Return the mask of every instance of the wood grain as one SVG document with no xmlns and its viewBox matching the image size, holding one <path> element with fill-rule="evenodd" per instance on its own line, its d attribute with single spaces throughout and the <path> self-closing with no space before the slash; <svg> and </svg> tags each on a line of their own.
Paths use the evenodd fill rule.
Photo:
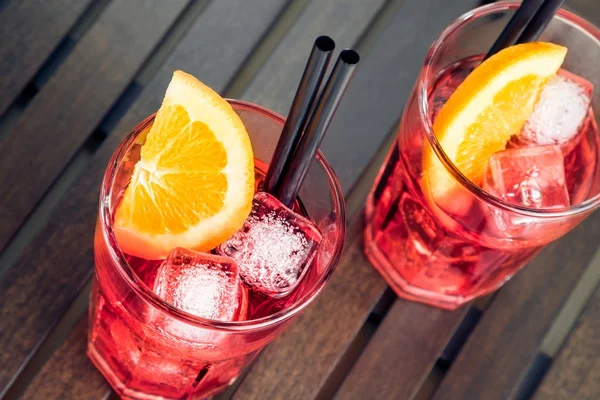
<svg viewBox="0 0 600 400">
<path fill-rule="evenodd" d="M 415 82 L 429 47 L 443 29 L 455 18 L 475 6 L 476 0 L 456 0 L 452 1 L 440 0 L 404 0 L 393 18 L 378 40 L 363 55 L 361 63 L 323 143 L 322 148 L 330 163 L 336 167 L 336 172 L 344 190 L 348 191 L 369 162 L 371 154 L 375 152 L 385 136 L 395 125 L 400 116 L 407 97 Z"/>
<path fill-rule="evenodd" d="M 108 110 L 185 4 L 179 0 L 166 3 L 159 0 L 121 0 L 112 2 L 65 62 L 30 105 L 14 128 L 0 144 L 0 180 L 3 184 L 0 191 L 0 249 L 3 247 L 76 150 Z M 55 225 L 63 225 L 69 234 L 56 239 L 54 247 L 43 248 L 43 239 L 36 240 L 26 251 L 24 262 L 32 262 L 27 269 L 20 262 L 17 268 L 8 272 L 0 284 L 0 365 L 0 393 L 30 352 L 57 319 L 89 273 L 92 265 L 89 251 L 92 238 L 92 230 L 79 234 L 81 226 L 89 227 L 95 216 L 96 210 L 71 203 L 69 208 L 56 215 Z M 88 262 L 70 264 L 74 270 L 71 275 L 65 265 L 85 253 Z M 98 200 L 94 189 L 79 194 L 91 203 Z"/>
<path fill-rule="evenodd" d="M 600 289 L 590 300 L 573 329 L 569 337 L 535 395 L 533 400 L 595 400 L 600 398 Z"/>
<path fill-rule="evenodd" d="M 549 245 L 502 289 L 482 318 L 450 369 L 441 386 L 436 393 L 435 400 L 464 398 L 505 399 L 514 396 L 522 382 L 523 378 L 533 362 L 543 338 L 596 251 L 596 246 L 589 244 L 600 242 L 600 213 L 596 213 L 587 218 L 581 225 L 561 239 Z"/>
<path fill-rule="evenodd" d="M 241 98 L 264 106 L 276 112 L 285 116 L 288 112 L 315 38 L 321 35 L 330 35 L 336 42 L 336 51 L 332 59 L 332 64 L 341 49 L 354 45 L 384 2 L 383 0 L 375 0 L 367 2 L 359 0 L 320 0 L 309 4 L 266 62 L 256 74 L 243 94 Z"/>
<path fill-rule="evenodd" d="M 283 335 L 265 350 L 235 395 L 234 399 L 307 399 L 317 397 L 329 374 L 341 359 L 347 347 L 352 341 L 386 288 L 385 283 L 363 256 L 362 221 L 360 216 L 349 229 L 345 254 L 329 286 Z M 452 2 L 443 1 L 423 2 L 414 0 L 405 2 L 363 60 L 340 108 L 325 140 L 329 142 L 327 156 L 345 185 L 346 191 L 351 187 L 399 116 L 404 100 L 412 87 L 427 49 L 439 32 L 416 32 L 415 27 L 428 23 L 441 29 L 473 3 L 468 1 Z M 369 181 L 353 194 L 362 203 L 371 185 Z"/>
<path fill-rule="evenodd" d="M 26 400 L 34 400 L 39 399 L 54 400 L 103 399 L 110 390 L 108 384 L 86 356 L 87 336 L 88 323 L 86 315 L 73 329 L 61 346 L 56 350 L 55 354 L 45 365 L 28 387 L 22 398 Z"/>
<path fill-rule="evenodd" d="M 421 304 L 397 300 L 388 313 L 336 395 L 335 399 L 365 399 L 375 395 L 379 399 L 413 399 L 454 332 L 468 310 L 467 307 L 451 312 L 433 308 Z"/>
<path fill-rule="evenodd" d="M 157 109 L 174 68 L 180 68 L 193 73 L 216 90 L 222 90 L 233 76 L 284 5 L 285 0 L 263 0 L 241 4 L 236 0 L 220 0 L 210 4 L 173 51 L 160 71 L 144 90 L 119 125 L 95 155 L 91 165 L 81 176 L 58 205 L 47 226 L 25 251 L 22 257 L 0 285 L 0 376 L 5 383 L 36 347 L 64 311 L 88 278 L 93 268 L 93 234 L 98 204 L 98 191 L 104 170 L 112 153 L 127 132 L 137 123 Z M 89 378 L 87 369 L 77 369 L 54 374 L 49 369 L 45 376 L 51 376 L 55 386 L 51 393 L 60 393 L 60 387 L 70 383 L 64 379 L 77 379 L 85 382 Z M 64 352 L 70 351 L 67 346 L 56 351 L 50 361 L 65 357 Z M 255 22 L 249 26 L 243 23 L 249 19 Z M 205 62 L 210 57 L 212 62 Z"/>
<path fill-rule="evenodd" d="M 186 4 L 187 0 L 177 0 L 166 2 L 159 0 L 116 0 L 110 4 L 69 56 L 30 104 L 0 144 L 0 180 L 3 184 L 0 189 L 0 250 L 2 250 L 49 187 L 127 86 L 136 72 Z"/>
<path fill-rule="evenodd" d="M 23 0 L 9 2 L 0 14 L 0 116 L 4 113 L 10 104 L 31 79 L 78 18 L 92 1 L 90 0 Z"/>
<path fill-rule="evenodd" d="M 271 345 L 265 349 L 233 397 L 237 399 L 314 399 L 325 382 L 330 372 L 339 361 L 348 346 L 366 320 L 374 305 L 383 293 L 386 287 L 385 283 L 367 261 L 362 250 L 363 224 L 362 217 L 358 216 L 348 230 L 346 249 L 337 270 L 328 286 L 307 310 Z"/>
</svg>

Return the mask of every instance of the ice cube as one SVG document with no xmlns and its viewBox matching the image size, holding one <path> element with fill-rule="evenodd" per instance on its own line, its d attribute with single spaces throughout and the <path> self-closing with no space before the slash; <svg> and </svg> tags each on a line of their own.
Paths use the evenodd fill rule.
<svg viewBox="0 0 600 400">
<path fill-rule="evenodd" d="M 217 248 L 218 253 L 232 258 L 238 263 L 242 280 L 255 291 L 276 297 L 285 296 L 295 289 L 305 274 L 317 250 L 322 238 L 321 234 L 312 222 L 287 208 L 274 197 L 264 192 L 260 192 L 255 194 L 251 213 L 241 229 L 227 241 Z"/>
<path fill-rule="evenodd" d="M 592 86 L 589 82 L 577 77 L 578 83 L 568 77 L 557 75 L 548 82 L 543 89 L 539 99 L 535 106 L 533 111 L 522 129 L 521 136 L 528 141 L 540 145 L 549 145 L 553 144 L 564 145 L 576 136 L 585 120 L 590 106 Z"/>
<path fill-rule="evenodd" d="M 175 248 L 170 253 L 168 257 L 161 265 L 158 270 L 154 288 L 155 293 L 164 300 L 176 307 L 193 315 L 214 320 L 229 321 L 243 319 L 246 313 L 245 290 L 248 290 L 242 285 L 239 275 L 239 268 L 235 261 L 227 257 L 197 252 L 180 248 Z"/>
<path fill-rule="evenodd" d="M 569 206 L 569 199 L 565 180 L 563 156 L 560 147 L 555 145 L 548 146 L 536 146 L 505 150 L 495 153 L 489 160 L 485 177 L 484 190 L 511 203 L 532 208 L 557 208 Z"/>
</svg>

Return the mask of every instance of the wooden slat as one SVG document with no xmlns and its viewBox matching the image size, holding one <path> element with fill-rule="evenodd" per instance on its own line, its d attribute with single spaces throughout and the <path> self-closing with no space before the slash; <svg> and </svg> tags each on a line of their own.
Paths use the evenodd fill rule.
<svg viewBox="0 0 600 400">
<path fill-rule="evenodd" d="M 362 34 L 370 19 L 374 17 L 378 7 L 385 3 L 380 0 L 367 2 L 358 0 L 320 0 L 310 4 L 267 62 L 256 75 L 241 98 L 263 105 L 283 115 L 287 114 L 305 64 L 307 55 L 317 35 L 326 34 L 336 40 L 336 54 L 333 58 L 334 62 L 338 51 L 343 48 L 353 46 Z M 337 148 L 324 145 L 325 154 L 336 170 L 342 181 L 344 189 L 348 189 L 360 173 L 371 155 L 375 152 L 391 125 L 388 120 L 389 125 L 383 130 L 374 134 L 373 145 L 363 150 L 359 147 L 352 148 L 348 158 L 339 157 L 331 160 L 332 154 L 337 154 Z M 353 129 L 342 135 L 329 133 L 326 142 L 339 144 L 340 141 L 351 142 L 364 132 Z M 347 97 L 355 97 L 359 92 L 351 89 L 359 85 L 356 76 Z M 363 162 L 356 165 L 349 161 L 358 152 Z M 341 108 L 349 101 L 344 100 Z M 359 66 L 358 72 L 365 66 Z M 376 90 L 374 86 L 368 90 Z M 398 113 L 399 107 L 393 111 Z M 338 133 L 344 132 L 337 128 Z M 357 122 L 357 117 L 351 120 Z"/>
<path fill-rule="evenodd" d="M 336 395 L 336 399 L 351 399 L 368 398 L 376 393 L 379 399 L 413 399 L 460 322 L 466 313 L 467 308 L 451 312 L 433 308 L 420 304 L 397 300 L 387 314 L 373 337 Z"/>
<path fill-rule="evenodd" d="M 85 11 L 91 0 L 23 0 L 9 2 L 0 15 L 0 116 L 4 113 L 10 104 L 32 78 L 39 68 L 62 39 L 80 15 Z"/>
<path fill-rule="evenodd" d="M 565 344 L 537 392 L 534 398 L 536 400 L 594 400 L 600 398 L 600 289 L 590 300 L 583 312 Z"/>
<path fill-rule="evenodd" d="M 65 309 L 86 280 L 93 267 L 93 234 L 98 204 L 98 192 L 102 175 L 112 153 L 127 132 L 138 122 L 158 108 L 174 67 L 191 72 L 216 90 L 222 91 L 285 4 L 287 0 L 264 0 L 241 3 L 237 0 L 220 0 L 211 3 L 174 50 L 155 77 L 146 87 L 112 134 L 101 147 L 90 165 L 61 201 L 46 227 L 25 251 L 23 256 L 0 287 L 0 368 L 6 376 L 23 361 Z M 84 352 L 77 352 L 69 371 L 63 370 L 54 375 L 49 369 L 44 377 L 53 381 L 54 389 L 46 388 L 48 393 L 62 393 L 60 386 L 70 384 L 64 379 L 93 380 L 88 369 L 77 367 L 86 363 Z M 93 390 L 86 399 L 100 398 L 110 390 L 107 385 Z M 70 348 L 64 346 L 55 352 L 50 362 L 65 357 Z M 57 399 L 69 399 L 60 395 Z"/>
<path fill-rule="evenodd" d="M 120 0 L 112 2 L 74 51 L 26 110 L 15 127 L 0 145 L 0 180 L 3 184 L 0 191 L 0 249 L 4 245 L 46 189 L 127 85 L 135 72 L 184 6 L 185 1 L 139 0 Z M 72 210 L 62 212 L 57 218 L 73 236 L 61 237 L 53 251 L 42 248 L 40 239 L 27 250 L 25 258 L 31 262 L 28 275 L 20 266 L 9 272 L 0 284 L 0 351 L 0 393 L 26 357 L 56 320 L 89 271 L 90 263 L 70 266 L 77 271 L 71 276 L 64 266 L 91 246 L 92 229 L 79 237 L 76 232 L 81 223 L 94 220 L 95 210 L 86 214 L 78 205 L 72 205 Z M 90 242 L 66 250 L 65 245 L 76 238 Z M 95 190 L 80 194 L 92 201 Z M 67 290 L 68 282 L 75 282 L 76 287 Z"/>
<path fill-rule="evenodd" d="M 58 348 L 54 355 L 44 366 L 23 395 L 23 399 L 58 399 L 64 400 L 87 399 L 103 399 L 108 391 L 108 385 L 102 376 L 95 368 L 86 356 L 88 318 L 83 318 L 73 329 L 63 344 Z"/>
<path fill-rule="evenodd" d="M 385 284 L 363 255 L 362 228 L 362 217 L 358 214 L 348 231 L 345 254 L 329 286 L 283 335 L 265 350 L 235 395 L 236 399 L 256 398 L 265 399 L 293 398 L 304 399 L 315 398 L 326 383 L 327 377 L 339 361 L 386 288 Z M 439 32 L 416 29 L 425 25 L 438 27 L 439 31 L 453 19 L 474 5 L 474 1 L 461 1 L 449 2 L 442 0 L 431 2 L 408 0 L 398 10 L 388 27 L 363 59 L 327 137 L 328 142 L 327 155 L 348 190 L 385 136 L 390 130 L 399 116 L 403 103 L 413 84 L 428 48 Z M 364 199 L 371 183 L 361 181 L 361 188 L 356 190 L 352 196 Z"/>
<path fill-rule="evenodd" d="M 187 2 L 187 0 L 175 0 L 167 2 L 156 0 L 115 0 L 108 7 L 41 91 L 32 101 L 11 130 L 0 144 L 0 180 L 3 184 L 0 189 L 0 251 L 4 248 L 10 239 L 61 171 L 97 125 L 129 83 L 131 79 Z"/>
<path fill-rule="evenodd" d="M 466 309 L 451 313 L 445 312 L 398 300 L 391 309 L 341 387 L 336 398 L 343 399 L 368 398 L 376 393 L 378 398 L 413 398 L 449 339 L 464 316 Z M 579 6 L 587 0 L 575 0 L 573 5 Z"/>
<path fill-rule="evenodd" d="M 596 251 L 596 244 L 600 242 L 600 212 L 588 217 L 581 225 L 561 239 L 549 245 L 499 292 L 490 307 L 485 313 L 450 369 L 441 386 L 436 393 L 435 399 L 478 398 L 491 400 L 508 398 L 516 393 L 533 362 L 546 333 Z"/>
<path fill-rule="evenodd" d="M 311 3 L 295 23 L 267 61 L 256 74 L 243 94 L 241 98 L 264 106 L 282 115 L 286 115 L 290 106 L 306 63 L 307 56 L 316 37 L 320 35 L 330 35 L 336 42 L 336 53 L 332 59 L 332 64 L 340 50 L 347 47 L 353 46 L 376 13 L 384 1 L 378 0 L 367 2 L 356 0 L 320 0 Z"/>
<path fill-rule="evenodd" d="M 329 374 L 361 327 L 372 309 L 374 304 L 382 295 L 386 287 L 385 282 L 369 264 L 362 250 L 362 218 L 358 217 L 347 232 L 346 250 L 338 266 L 338 270 L 325 290 L 303 314 L 271 345 L 265 349 L 233 397 L 235 399 L 313 399 L 325 383 Z"/>
<path fill-rule="evenodd" d="M 327 136 L 324 140 L 322 148 L 328 159 L 337 168 L 336 172 L 345 191 L 349 189 L 369 162 L 368 154 L 374 153 L 384 137 L 395 124 L 400 115 L 405 102 L 418 74 L 429 46 L 449 22 L 476 5 L 476 0 L 435 1 L 405 0 L 381 38 L 366 50 L 353 82 L 348 90 Z"/>
</svg>

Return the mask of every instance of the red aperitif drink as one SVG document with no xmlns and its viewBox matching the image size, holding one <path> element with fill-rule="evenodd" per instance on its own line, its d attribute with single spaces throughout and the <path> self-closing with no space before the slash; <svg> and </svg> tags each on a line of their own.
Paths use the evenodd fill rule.
<svg viewBox="0 0 600 400">
<path fill-rule="evenodd" d="M 484 7 L 475 19 L 470 15 L 452 25 L 432 47 L 415 88 L 407 103 L 398 131 L 398 136 L 367 201 L 366 210 L 365 251 L 369 259 L 399 296 L 451 310 L 474 298 L 494 291 L 509 279 L 546 244 L 560 237 L 575 226 L 598 204 L 599 141 L 594 103 L 594 84 L 571 71 L 586 71 L 578 63 L 586 57 L 585 50 L 574 45 L 570 48 L 561 70 L 561 55 L 553 72 L 548 66 L 550 61 L 532 67 L 529 74 L 510 66 L 519 53 L 554 52 L 557 48 L 550 44 L 531 44 L 514 50 L 491 67 L 476 73 L 484 55 L 471 55 L 469 48 L 457 45 L 493 23 L 485 17 L 501 8 L 510 10 L 517 5 Z M 462 90 L 439 122 L 440 113 L 464 81 Z M 571 14 L 561 11 L 556 19 L 573 18 Z M 470 122 L 468 113 L 479 107 L 479 112 Z M 494 74 L 501 70 L 510 71 L 500 78 Z M 576 38 L 563 35 L 566 45 Z M 482 43 L 482 51 L 492 44 Z M 490 106 L 477 104 L 486 101 L 490 101 Z M 572 52 L 576 61 L 568 61 Z M 539 72 L 544 78 L 533 78 Z M 513 73 L 516 78 L 505 78 Z"/>
<path fill-rule="evenodd" d="M 126 297 L 117 304 L 112 304 L 109 299 L 118 297 L 118 293 L 103 293 L 95 282 L 93 291 L 94 305 L 91 311 L 93 322 L 90 333 L 94 361 L 102 360 L 107 363 L 101 366 L 102 370 L 109 369 L 116 375 L 112 378 L 137 391 L 158 394 L 167 398 L 177 398 L 186 393 L 194 393 L 200 398 L 217 392 L 232 382 L 240 373 L 242 368 L 253 359 L 257 350 L 236 358 L 235 346 L 229 349 L 206 335 L 204 344 L 172 338 L 168 334 L 148 329 L 148 324 L 153 319 L 150 313 L 142 321 L 128 316 L 123 310 L 132 307 L 140 307 L 140 301 L 132 296 Z M 245 320 L 254 320 L 272 315 L 287 308 L 318 281 L 317 268 L 308 267 L 309 275 L 286 297 L 276 298 L 249 289 L 239 308 L 245 308 Z M 155 287 L 158 272 L 164 260 L 147 260 L 124 253 L 125 257 L 133 271 L 148 288 Z M 96 267 L 100 276 L 112 268 L 101 231 L 96 230 Z M 257 178 L 263 178 L 265 170 L 257 168 Z M 202 358 L 202 345 L 208 348 L 206 352 L 210 357 Z M 264 164 L 257 160 L 256 166 Z M 271 339 L 268 334 L 263 341 Z"/>
<path fill-rule="evenodd" d="M 91 297 L 88 355 L 121 397 L 140 399 L 204 399 L 219 392 L 232 383 L 261 349 L 285 329 L 296 315 L 321 291 L 340 255 L 344 230 L 342 193 L 329 167 L 319 154 L 305 183 L 324 190 L 316 194 L 302 188 L 293 212 L 271 196 L 259 191 L 268 166 L 263 160 L 268 160 L 283 125 L 282 119 L 266 110 L 247 103 L 231 101 L 230 106 L 244 124 L 255 154 L 253 184 L 250 195 L 251 209 L 234 231 L 205 250 L 163 247 L 159 241 L 167 236 L 156 235 L 156 246 L 143 240 L 142 232 L 118 232 L 126 224 L 121 220 L 137 213 L 126 202 L 134 199 L 135 207 L 153 207 L 143 202 L 150 197 L 133 197 L 131 190 L 139 190 L 139 182 L 149 193 L 158 189 L 178 190 L 166 175 L 185 173 L 199 165 L 211 169 L 199 180 L 195 180 L 196 172 L 186 179 L 176 178 L 175 183 L 185 181 L 184 195 L 196 193 L 195 206 L 205 200 L 224 199 L 211 193 L 221 180 L 209 177 L 216 162 L 202 163 L 202 156 L 190 162 L 184 159 L 191 150 L 180 147 L 175 153 L 178 169 L 164 168 L 169 160 L 163 156 L 155 166 L 148 166 L 153 144 L 160 143 L 159 151 L 172 148 L 153 128 L 162 125 L 151 117 L 144 121 L 128 136 L 115 153 L 106 172 L 101 192 L 100 214 L 95 236 L 96 271 Z M 214 138 L 202 124 L 194 134 L 184 130 L 193 125 L 187 122 L 177 138 L 195 135 L 194 143 Z M 172 208 L 156 209 L 169 214 L 154 221 L 157 226 L 179 211 L 173 199 L 169 199 Z M 158 194 L 151 199 L 154 205 L 166 200 Z M 180 91 L 173 82 L 166 96 Z M 135 229 L 156 228 L 143 221 Z M 207 157 L 221 154 L 216 147 Z M 167 98 L 161 110 L 171 106 Z M 192 183 L 203 185 L 198 192 Z M 191 108 L 189 118 L 197 116 Z M 176 227 L 166 233 L 178 233 Z M 198 238 L 192 237 L 187 246 Z M 179 221 L 185 222 L 185 213 Z"/>
<path fill-rule="evenodd" d="M 471 214 L 473 219 L 479 218 L 480 232 L 470 232 L 456 224 L 449 227 L 441 221 L 431 209 L 421 189 L 422 176 L 412 176 L 403 165 L 403 161 L 418 160 L 422 152 L 422 144 L 416 141 L 394 149 L 382 174 L 380 184 L 374 188 L 369 199 L 368 212 L 371 217 L 367 239 L 369 248 L 376 247 L 379 254 L 375 265 L 385 269 L 385 274 L 395 273 L 409 284 L 417 288 L 445 295 L 470 298 L 493 291 L 534 255 L 540 250 L 543 237 L 529 245 L 517 241 L 512 249 L 509 244 L 502 243 L 501 247 L 490 247 L 485 237 L 494 217 L 481 212 L 476 202 L 467 202 L 463 211 L 465 215 Z M 598 157 L 598 133 L 591 109 L 576 138 L 564 147 L 564 165 L 569 197 L 574 205 L 586 199 L 590 193 Z M 458 63 L 442 73 L 429 96 L 430 114 L 433 120 L 443 104 L 479 61 L 475 59 Z M 582 80 L 577 81 L 585 87 L 589 87 L 589 82 Z M 571 74 L 561 72 L 574 80 L 578 79 Z M 521 145 L 515 138 L 514 147 Z M 379 264 L 378 260 L 384 260 L 384 265 Z"/>
</svg>

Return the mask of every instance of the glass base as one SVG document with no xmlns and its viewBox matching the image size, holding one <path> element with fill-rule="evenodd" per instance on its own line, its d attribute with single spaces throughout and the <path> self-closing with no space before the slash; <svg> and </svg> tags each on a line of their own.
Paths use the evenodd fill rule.
<svg viewBox="0 0 600 400">
<path fill-rule="evenodd" d="M 130 388 L 113 372 L 111 368 L 95 348 L 92 343 L 88 343 L 87 352 L 87 356 L 98 370 L 104 377 L 110 385 L 114 391 L 118 394 L 121 399 L 130 400 L 177 400 L 180 398 L 170 398 L 163 396 L 159 396 L 143 392 Z M 221 387 L 214 388 L 208 393 L 202 395 L 198 394 L 195 394 L 190 397 L 185 398 L 198 400 L 207 399 L 216 394 L 224 390 L 236 381 L 237 377 Z"/>
<path fill-rule="evenodd" d="M 374 236 L 372 223 L 370 223 L 373 219 L 374 208 L 371 201 L 372 193 L 368 199 L 365 208 L 364 251 L 367 258 L 398 296 L 407 300 L 423 303 L 432 306 L 448 310 L 454 310 L 460 307 L 476 298 L 483 296 L 496 291 L 512 278 L 513 274 L 506 274 L 493 285 L 488 286 L 484 289 L 477 290 L 472 292 L 467 296 L 454 296 L 435 292 L 412 285 L 406 280 L 401 275 L 387 257 L 380 250 Z M 539 250 L 530 255 L 526 260 L 523 260 L 523 264 L 538 253 Z"/>
<path fill-rule="evenodd" d="M 396 270 L 384 254 L 380 251 L 373 234 L 373 228 L 369 221 L 372 221 L 373 208 L 370 195 L 365 208 L 364 251 L 367 258 L 398 296 L 407 300 L 423 303 L 436 307 L 448 310 L 454 310 L 473 299 L 474 296 L 467 298 L 463 296 L 451 296 L 429 291 L 412 285 L 403 278 Z"/>
</svg>

